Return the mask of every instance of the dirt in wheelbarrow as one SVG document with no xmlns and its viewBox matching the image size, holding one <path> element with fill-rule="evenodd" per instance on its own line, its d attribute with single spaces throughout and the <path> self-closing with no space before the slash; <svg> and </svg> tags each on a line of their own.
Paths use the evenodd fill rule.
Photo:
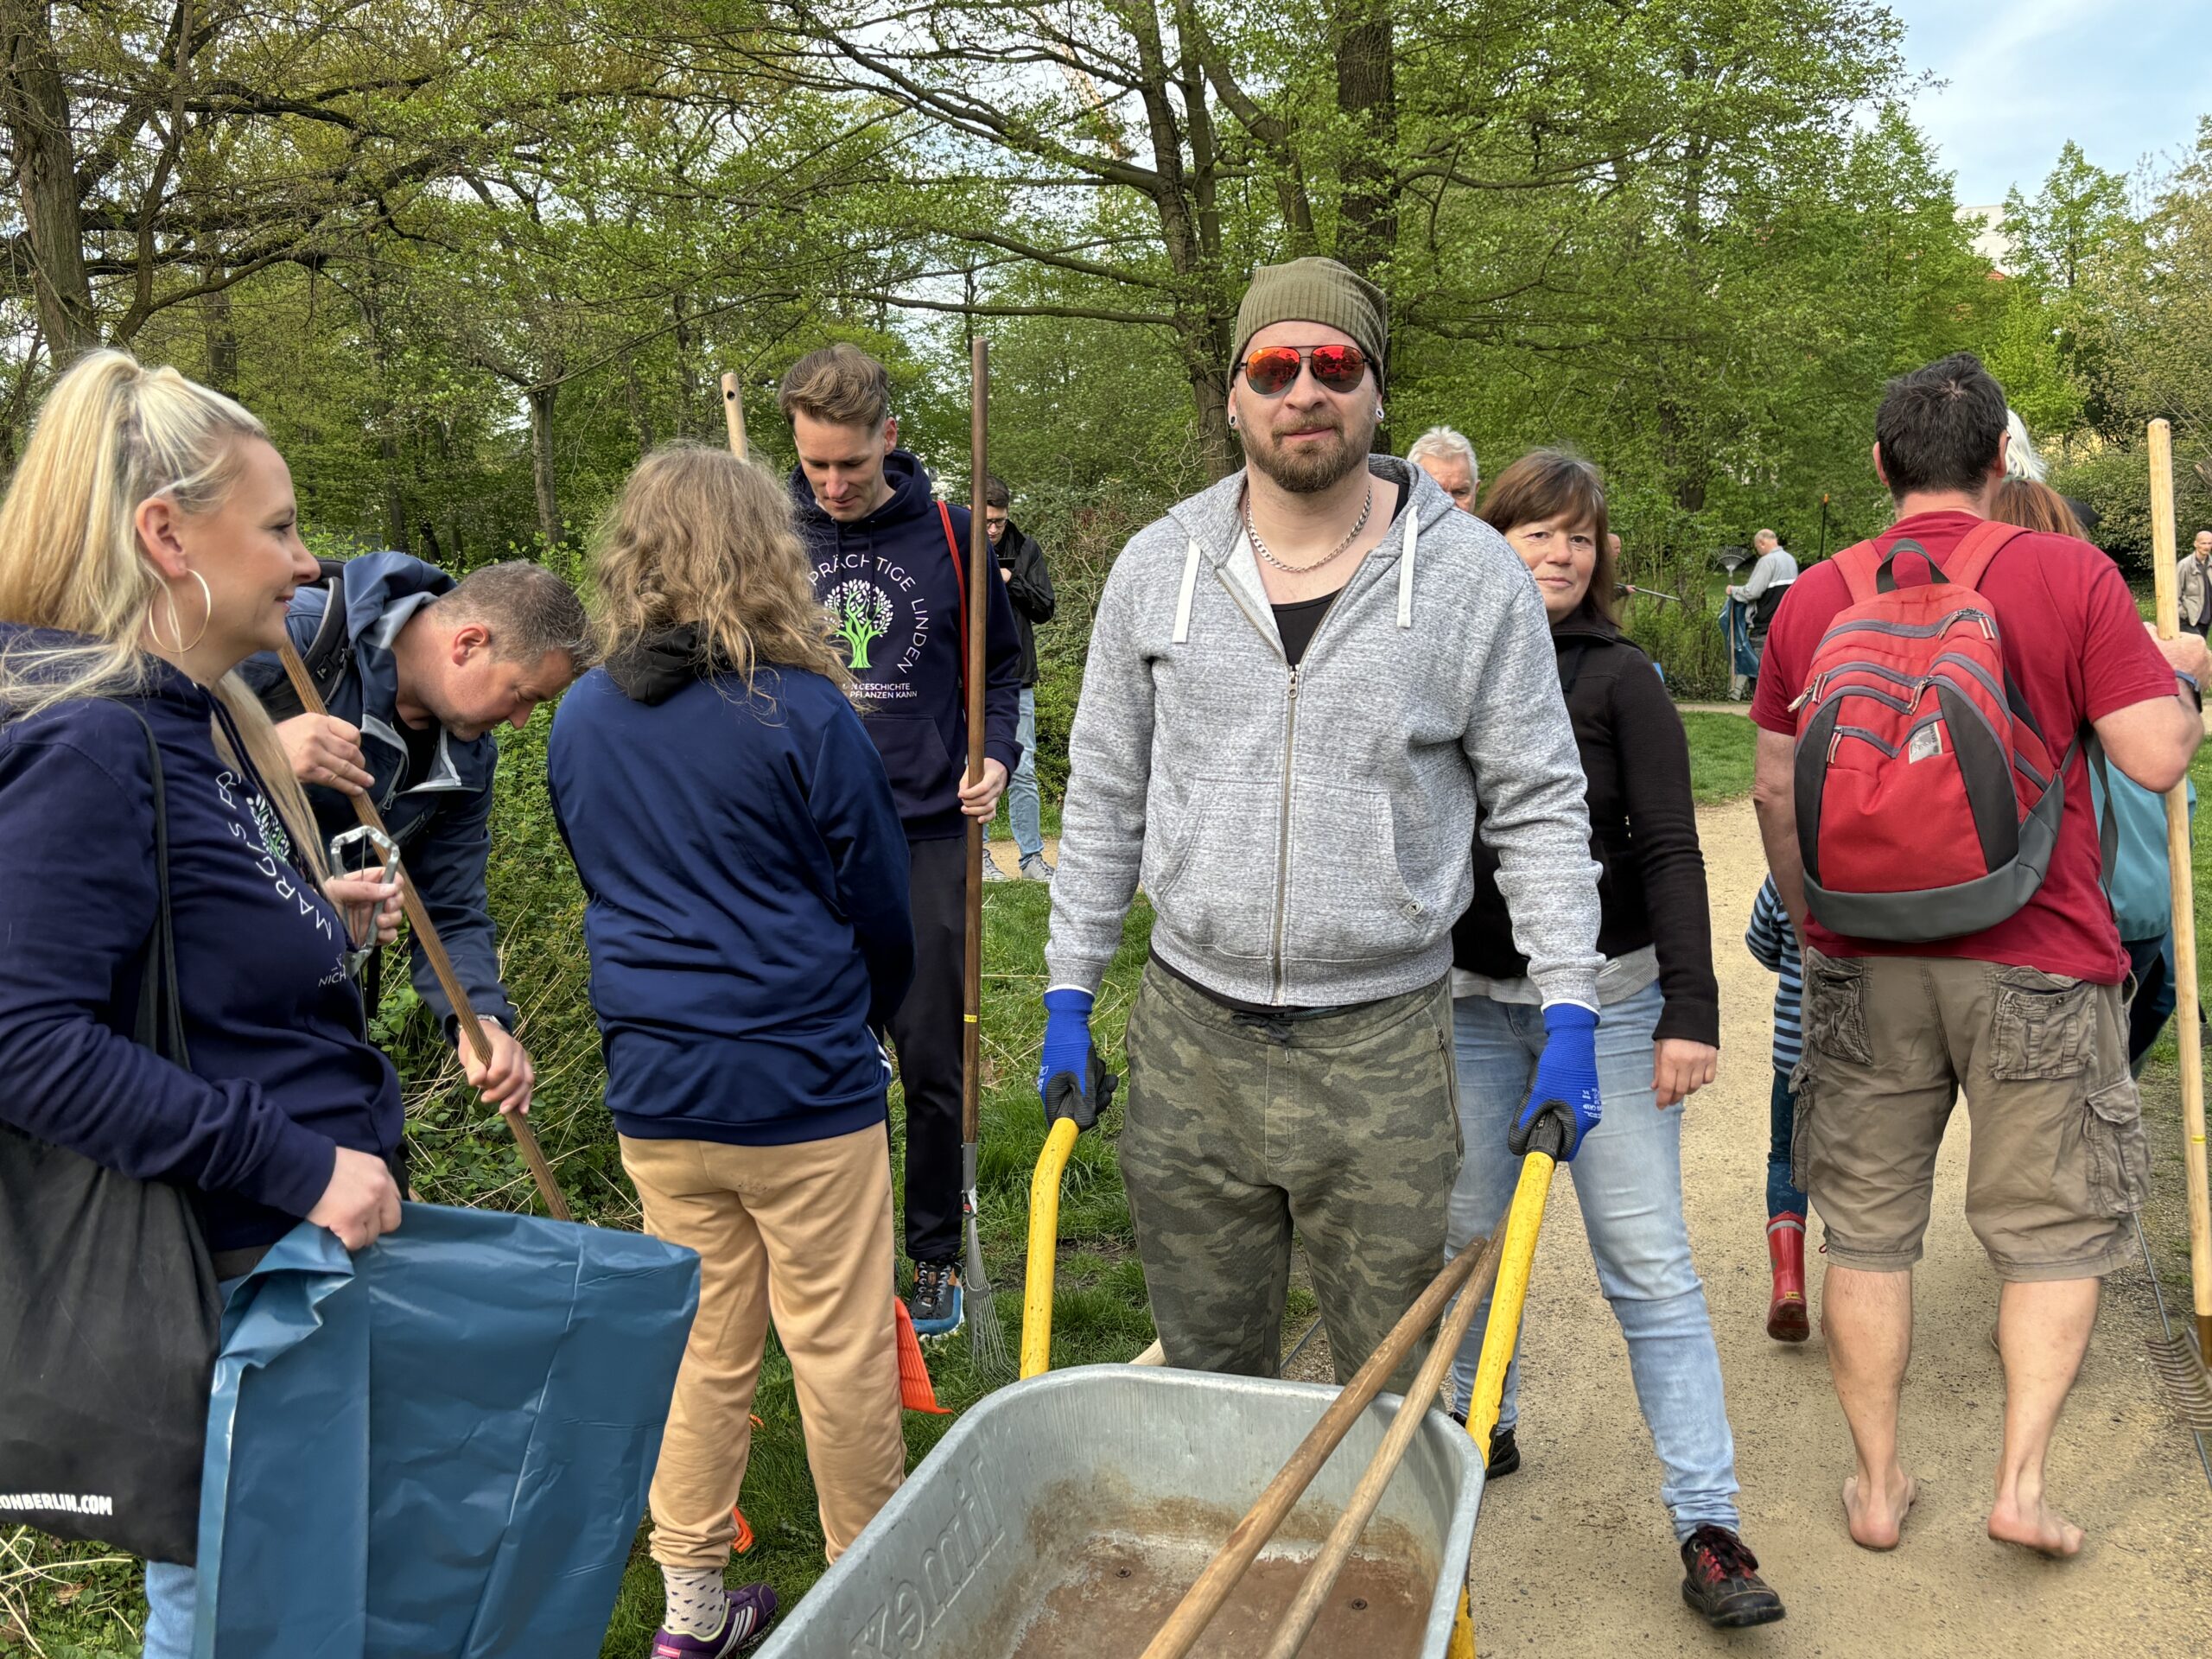
<svg viewBox="0 0 2212 1659">
<path fill-rule="evenodd" d="M 1205 1562 L 1205 1553 L 1120 1536 L 1100 1537 L 1079 1554 L 1079 1566 L 1053 1586 L 1013 1650 L 1012 1659 L 1136 1659 L 1179 1602 Z M 1403 1560 L 1356 1555 L 1347 1564 L 1300 1652 L 1304 1659 L 1412 1659 L 1419 1654 L 1433 1594 L 1433 1584 Z M 1283 1557 L 1255 1560 L 1192 1651 L 1195 1659 L 1259 1659 L 1267 1650 L 1275 1625 L 1303 1581 L 1310 1559 Z"/>
</svg>

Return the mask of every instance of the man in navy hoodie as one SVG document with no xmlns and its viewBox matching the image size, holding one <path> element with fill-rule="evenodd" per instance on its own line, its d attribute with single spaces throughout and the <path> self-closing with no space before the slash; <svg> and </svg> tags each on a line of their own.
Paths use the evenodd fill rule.
<svg viewBox="0 0 2212 1659">
<path fill-rule="evenodd" d="M 1021 677 L 1020 638 L 1004 582 L 988 581 L 978 596 L 966 592 L 969 512 L 937 504 L 918 459 L 899 448 L 884 365 L 849 344 L 810 353 L 783 377 L 779 403 L 791 423 L 798 461 L 791 486 L 817 596 L 830 611 L 854 677 L 861 683 L 863 719 L 887 772 L 908 845 L 916 959 L 913 984 L 890 1025 L 907 1105 L 904 1229 L 916 1281 L 908 1306 L 918 1333 L 943 1336 L 960 1325 L 961 1128 L 966 819 L 989 820 L 1021 752 L 1015 738 Z M 964 622 L 970 600 L 985 605 L 985 760 L 981 779 L 965 783 Z"/>
<path fill-rule="evenodd" d="M 510 1033 L 515 1019 L 502 984 L 486 883 L 499 725 L 525 726 L 537 704 L 558 696 L 588 664 L 588 624 L 582 604 L 563 578 L 521 560 L 485 567 L 461 580 L 402 552 L 372 552 L 346 562 L 328 583 L 301 588 L 291 603 L 287 626 L 325 701 L 327 715 L 304 715 L 277 657 L 265 653 L 247 659 L 239 671 L 269 709 L 326 838 L 358 823 L 349 797 L 366 792 L 377 805 L 493 1049 L 487 1066 L 464 1039 L 457 1044 L 468 1083 L 502 1111 L 527 1111 L 535 1076 L 527 1052 Z M 417 940 L 412 947 L 412 981 L 454 1041 L 458 1023 Z M 335 632 L 322 627 L 333 601 L 344 607 Z"/>
</svg>

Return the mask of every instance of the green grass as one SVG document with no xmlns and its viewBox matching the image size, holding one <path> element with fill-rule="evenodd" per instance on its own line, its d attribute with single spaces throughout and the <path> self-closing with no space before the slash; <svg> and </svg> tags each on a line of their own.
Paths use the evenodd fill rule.
<svg viewBox="0 0 2212 1659">
<path fill-rule="evenodd" d="M 1752 785 L 1756 728 L 1749 719 L 1738 715 L 1712 712 L 1684 711 L 1681 715 L 1688 739 L 1694 798 L 1700 805 L 1724 801 L 1748 793 Z"/>
</svg>

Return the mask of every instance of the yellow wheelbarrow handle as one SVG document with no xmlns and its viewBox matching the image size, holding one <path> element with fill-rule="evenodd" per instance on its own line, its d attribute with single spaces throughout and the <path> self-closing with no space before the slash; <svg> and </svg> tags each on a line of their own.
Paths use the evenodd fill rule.
<svg viewBox="0 0 2212 1659">
<path fill-rule="evenodd" d="M 1052 1124 L 1035 1169 L 1031 1187 L 1027 1275 L 1019 1371 L 1021 1379 L 1039 1375 L 1049 1370 L 1055 1274 L 1058 1239 L 1058 1211 L 1064 1172 L 1079 1135 L 1078 1126 L 1071 1118 L 1060 1118 Z"/>
</svg>

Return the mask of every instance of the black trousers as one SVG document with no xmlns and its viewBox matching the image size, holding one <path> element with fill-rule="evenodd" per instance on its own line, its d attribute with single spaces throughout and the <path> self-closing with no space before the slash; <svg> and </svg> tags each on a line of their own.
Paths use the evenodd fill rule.
<svg viewBox="0 0 2212 1659">
<path fill-rule="evenodd" d="M 905 1232 L 907 1254 L 915 1262 L 950 1262 L 959 1255 L 962 1217 L 961 1187 L 963 1029 L 965 932 L 965 837 L 910 842 L 911 913 L 917 941 L 914 982 L 888 1028 L 902 1080 L 906 1106 Z"/>
</svg>

